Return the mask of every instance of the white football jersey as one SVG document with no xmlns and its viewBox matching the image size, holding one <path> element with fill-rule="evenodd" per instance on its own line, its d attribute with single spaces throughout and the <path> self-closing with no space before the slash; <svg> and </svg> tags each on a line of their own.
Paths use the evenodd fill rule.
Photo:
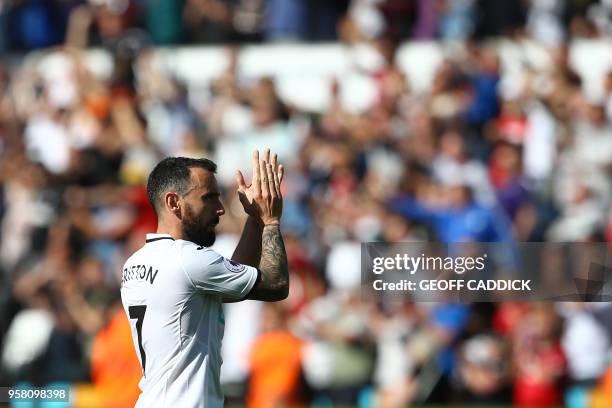
<svg viewBox="0 0 612 408">
<path fill-rule="evenodd" d="M 220 385 L 221 345 L 224 329 L 223 300 L 239 300 L 245 298 L 254 286 L 258 277 L 258 269 L 228 260 L 211 249 L 185 240 L 175 240 L 168 234 L 147 234 L 146 244 L 127 260 L 123 269 L 121 288 L 122 303 L 130 322 L 135 349 L 143 369 L 143 376 L 139 384 L 141 391 L 136 407 L 207 407 L 223 407 L 223 396 Z"/>
</svg>

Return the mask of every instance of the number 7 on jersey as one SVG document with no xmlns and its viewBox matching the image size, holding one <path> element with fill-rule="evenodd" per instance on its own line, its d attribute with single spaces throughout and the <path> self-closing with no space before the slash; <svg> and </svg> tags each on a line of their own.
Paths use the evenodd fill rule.
<svg viewBox="0 0 612 408">
<path fill-rule="evenodd" d="M 143 371 L 143 376 L 145 376 L 146 359 L 146 355 L 142 343 L 142 326 L 147 306 L 145 305 L 139 305 L 135 306 L 129 306 L 128 310 L 130 319 L 136 319 L 136 327 L 138 342 Z"/>
</svg>

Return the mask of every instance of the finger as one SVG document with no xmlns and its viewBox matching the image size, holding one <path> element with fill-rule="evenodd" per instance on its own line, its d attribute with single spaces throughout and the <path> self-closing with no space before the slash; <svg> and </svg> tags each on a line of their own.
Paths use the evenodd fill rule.
<svg viewBox="0 0 612 408">
<path fill-rule="evenodd" d="M 251 204 L 248 198 L 244 192 L 240 192 L 239 190 L 238 195 L 239 199 L 244 208 L 248 208 Z"/>
<path fill-rule="evenodd" d="M 265 163 L 269 163 L 270 159 L 270 148 L 266 148 L 264 152 L 264 156 L 263 160 Z"/>
<path fill-rule="evenodd" d="M 274 176 L 271 164 L 267 163 L 266 166 L 267 174 L 269 189 L 271 197 L 275 198 L 278 197 L 277 191 L 276 188 L 274 181 Z"/>
<path fill-rule="evenodd" d="M 266 198 L 270 196 L 269 186 L 268 181 L 267 173 L 266 164 L 263 160 L 259 162 L 260 166 L 260 172 L 261 180 L 260 184 L 261 188 L 261 196 Z"/>
<path fill-rule="evenodd" d="M 236 173 L 236 179 L 238 187 L 238 191 L 243 192 L 247 189 L 246 184 L 243 175 L 240 170 L 237 170 Z"/>
<path fill-rule="evenodd" d="M 252 171 L 253 173 L 252 186 L 254 186 L 255 194 L 257 196 L 261 195 L 260 175 L 260 171 L 259 150 L 254 150 L 252 158 Z"/>
<path fill-rule="evenodd" d="M 284 176 L 284 167 L 282 164 L 278 166 L 278 171 L 279 185 L 281 184 Z"/>
<path fill-rule="evenodd" d="M 273 153 L 270 163 L 272 166 L 273 171 L 276 172 L 277 170 L 277 161 L 278 157 L 276 153 L 274 155 Z"/>
<path fill-rule="evenodd" d="M 279 177 L 277 172 L 275 170 L 274 172 L 274 167 L 272 167 L 273 171 L 272 173 L 273 173 L 274 184 L 276 191 L 276 193 L 278 197 L 282 197 L 281 193 Z"/>
</svg>

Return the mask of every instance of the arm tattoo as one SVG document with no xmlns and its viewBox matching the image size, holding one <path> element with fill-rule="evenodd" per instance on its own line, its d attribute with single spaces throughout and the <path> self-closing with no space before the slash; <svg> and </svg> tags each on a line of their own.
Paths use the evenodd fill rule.
<svg viewBox="0 0 612 408">
<path fill-rule="evenodd" d="M 262 247 L 260 265 L 262 283 L 268 290 L 275 291 L 287 291 L 289 281 L 287 256 L 279 225 L 268 225 L 264 227 L 262 237 Z"/>
</svg>

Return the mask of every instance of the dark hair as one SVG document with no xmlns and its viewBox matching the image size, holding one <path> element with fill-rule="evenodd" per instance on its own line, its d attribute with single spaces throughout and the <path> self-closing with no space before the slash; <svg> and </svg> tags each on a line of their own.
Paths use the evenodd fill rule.
<svg viewBox="0 0 612 408">
<path fill-rule="evenodd" d="M 182 157 L 168 157 L 159 162 L 152 171 L 149 176 L 147 184 L 147 189 L 148 199 L 158 215 L 160 214 L 161 202 L 164 192 L 173 191 L 181 195 L 185 194 L 189 187 L 191 179 L 190 168 L 202 168 L 212 173 L 216 173 L 217 165 L 212 161 L 205 158 L 197 159 Z"/>
</svg>

